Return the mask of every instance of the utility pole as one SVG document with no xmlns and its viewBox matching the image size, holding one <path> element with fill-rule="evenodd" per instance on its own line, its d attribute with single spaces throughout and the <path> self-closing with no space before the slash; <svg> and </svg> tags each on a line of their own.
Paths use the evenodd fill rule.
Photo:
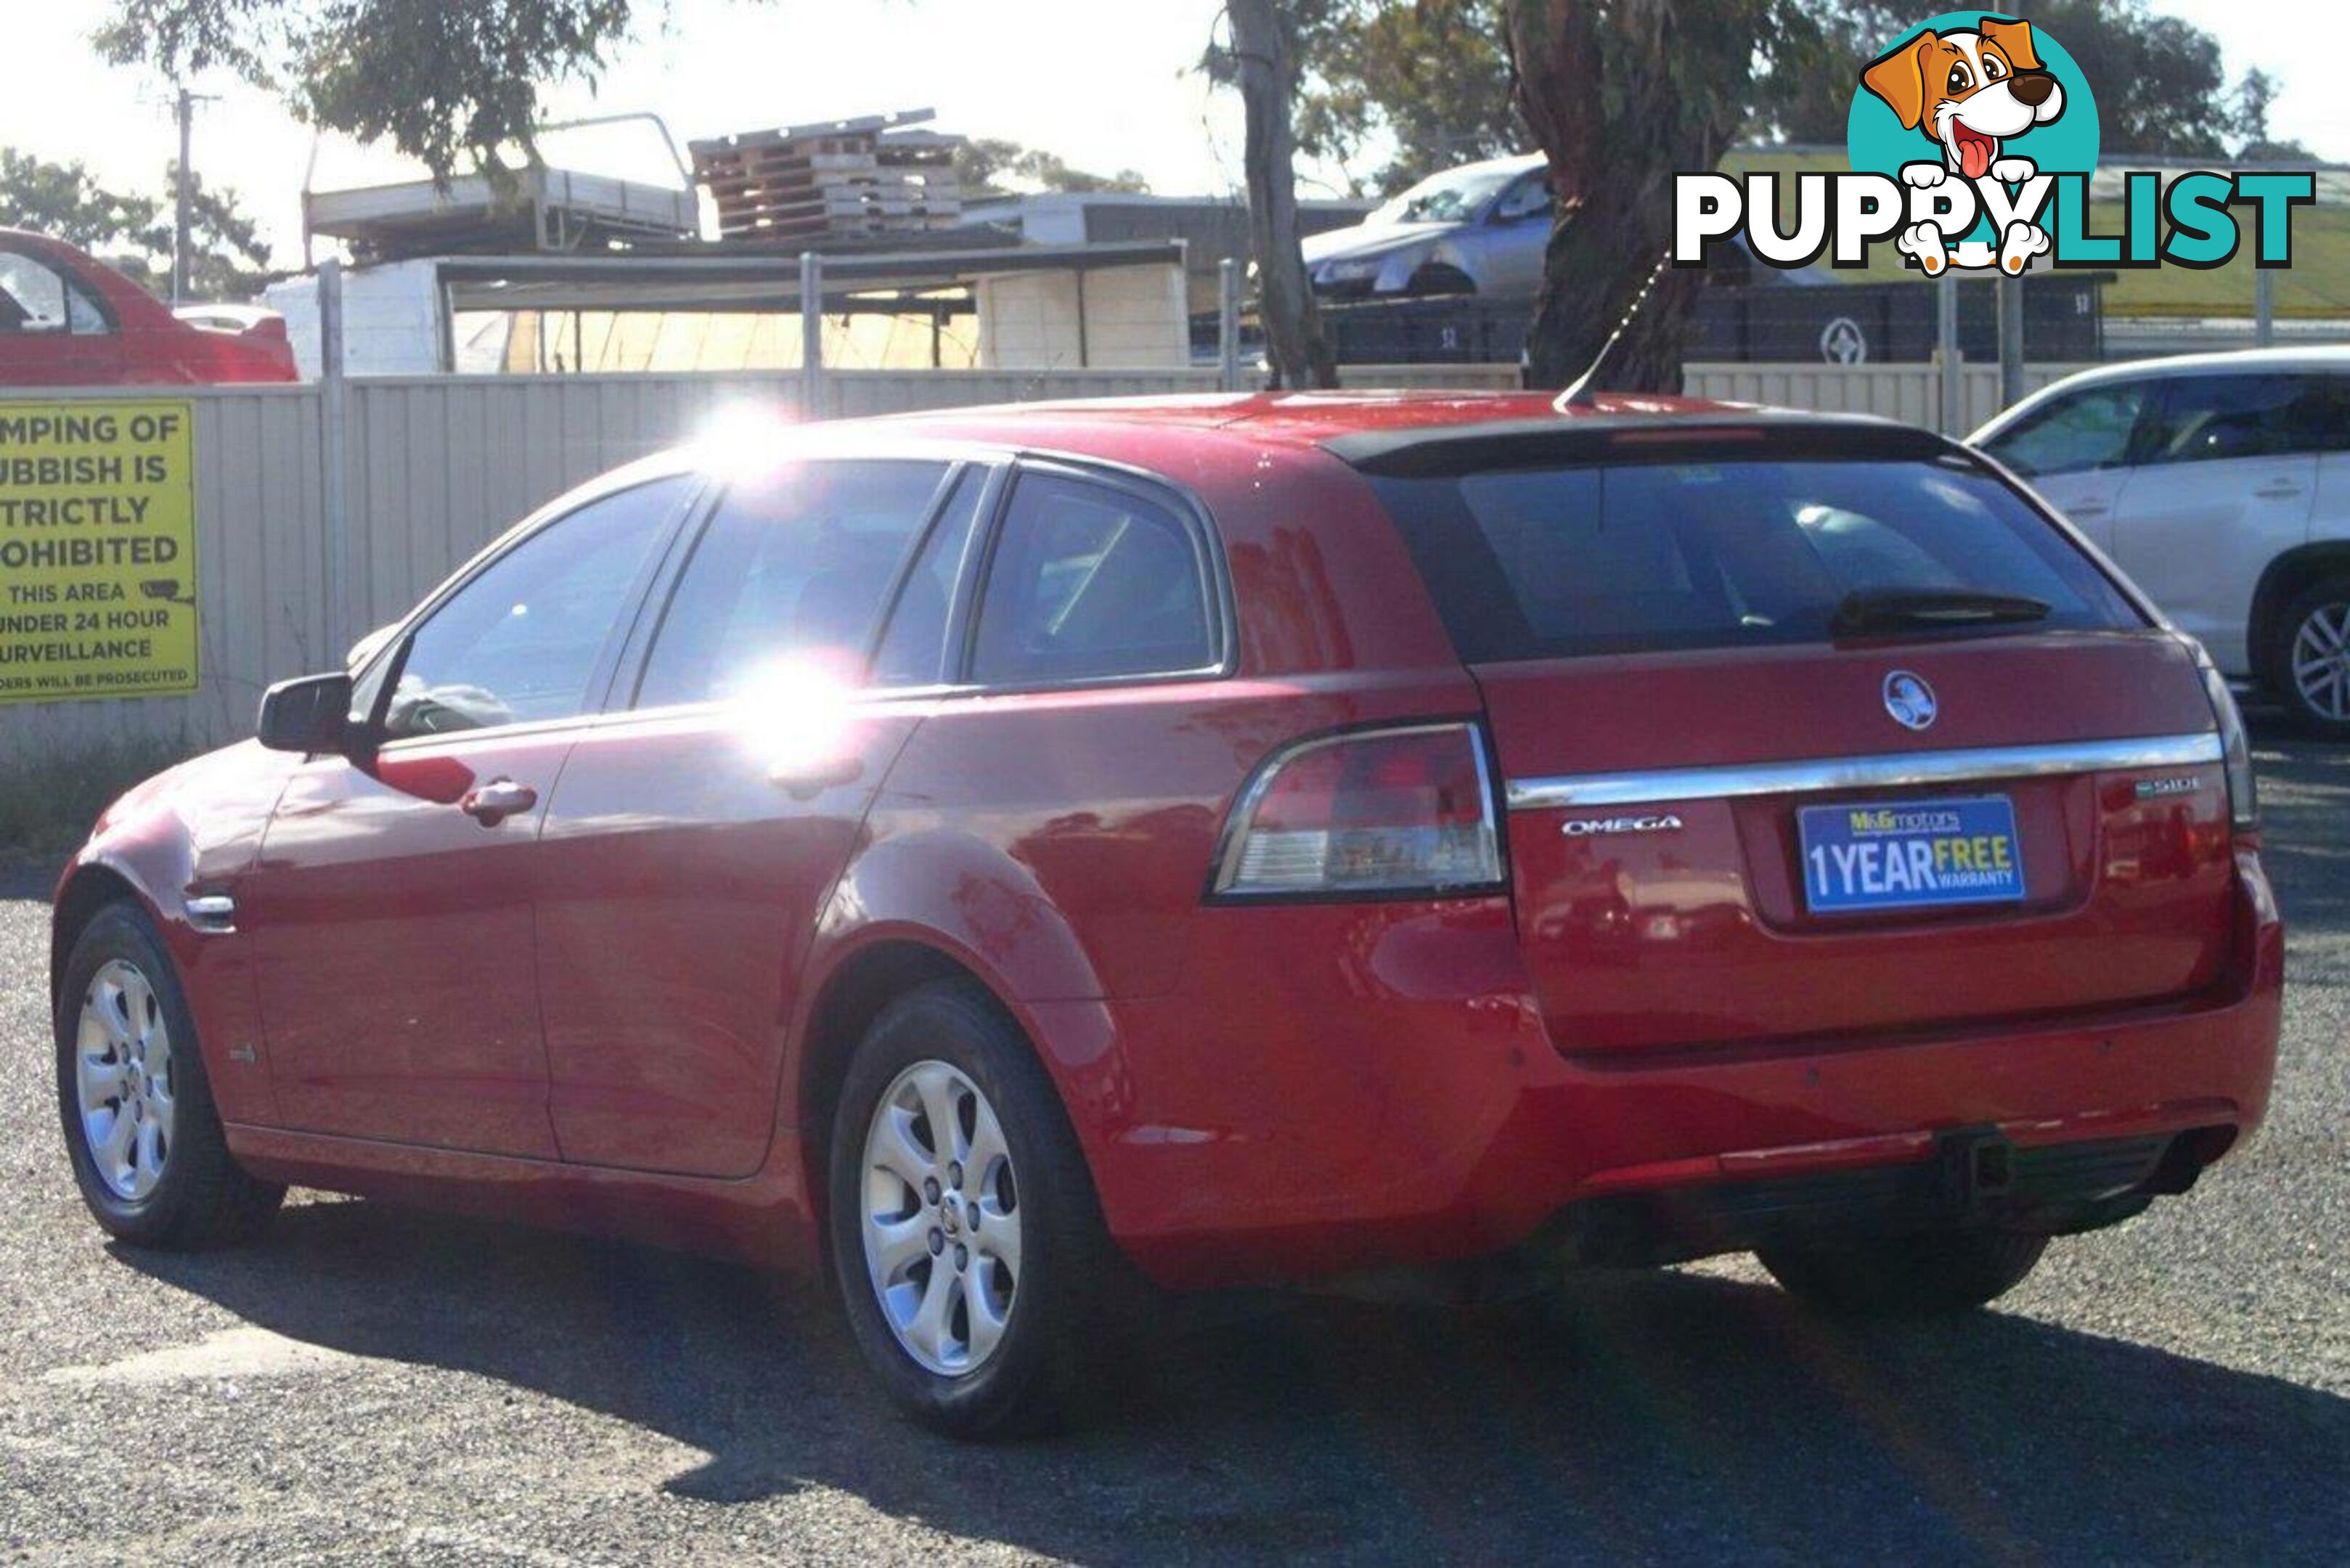
<svg viewBox="0 0 2350 1568">
<path fill-rule="evenodd" d="M 2023 275 L 2009 276 L 2003 273 L 1995 280 L 2000 375 L 2000 409 L 2009 408 L 2021 400 L 2024 392 L 2024 353 Z"/>
<path fill-rule="evenodd" d="M 189 260 L 192 191 L 192 128 L 194 97 L 183 84 L 177 90 L 176 104 L 179 151 L 175 182 L 175 212 L 171 302 L 176 306 L 186 304 L 189 286 Z"/>
<path fill-rule="evenodd" d="M 191 286 L 190 261 L 194 177 L 191 164 L 192 115 L 196 103 L 212 100 L 213 95 L 196 95 L 182 85 L 176 91 L 176 115 L 179 150 L 174 185 L 174 228 L 171 297 L 174 307 L 187 303 Z"/>
</svg>

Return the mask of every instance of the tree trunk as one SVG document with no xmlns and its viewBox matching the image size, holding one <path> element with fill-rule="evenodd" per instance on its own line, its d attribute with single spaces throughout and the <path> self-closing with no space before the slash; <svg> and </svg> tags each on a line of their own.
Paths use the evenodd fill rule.
<svg viewBox="0 0 2350 1568">
<path fill-rule="evenodd" d="M 1713 169 L 1740 121 L 1756 43 L 1754 5 L 1712 4 L 1694 9 L 1662 0 L 1507 0 L 1506 25 L 1517 103 L 1548 160 L 1558 203 L 1528 340 L 1528 380 L 1536 387 L 1565 387 L 1588 370 L 1670 245 L 1673 173 Z M 1592 383 L 1596 388 L 1667 393 L 1679 391 L 1682 359 L 1703 276 L 1700 270 L 1666 269 Z"/>
<path fill-rule="evenodd" d="M 1280 0 L 1226 0 L 1235 71 L 1244 109 L 1245 133 L 1243 165 L 1259 293 L 1258 309 L 1277 384 L 1291 387 L 1334 387 L 1336 383 L 1335 358 L 1322 333 L 1317 306 L 1308 281 L 1300 248 L 1294 165 L 1296 152 L 1292 116 L 1295 66 Z"/>
</svg>

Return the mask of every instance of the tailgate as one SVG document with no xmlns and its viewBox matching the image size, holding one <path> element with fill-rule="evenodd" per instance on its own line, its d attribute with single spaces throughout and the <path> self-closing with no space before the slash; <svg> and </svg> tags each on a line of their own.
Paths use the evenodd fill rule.
<svg viewBox="0 0 2350 1568">
<path fill-rule="evenodd" d="M 1476 666 L 1510 802 L 1508 851 L 1523 940 L 1548 1024 L 1562 1051 L 1596 1054 L 1949 1026 L 2178 998 L 2216 982 L 2230 959 L 2232 867 L 2228 796 L 2212 716 L 2187 648 L 2157 632 L 2049 633 L 1866 649 L 1826 645 L 1515 661 Z M 1906 673 L 1932 692 L 1934 719 L 1915 731 L 1890 711 Z"/>
</svg>

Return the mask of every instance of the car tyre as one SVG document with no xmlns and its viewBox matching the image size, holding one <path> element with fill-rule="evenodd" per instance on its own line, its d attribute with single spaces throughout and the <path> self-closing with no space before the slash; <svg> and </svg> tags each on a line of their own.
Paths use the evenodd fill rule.
<svg viewBox="0 0 2350 1568">
<path fill-rule="evenodd" d="M 1449 264 L 1430 262 L 1422 265 L 1409 276 L 1405 291 L 1411 297 L 1472 296 L 1479 292 L 1475 279 L 1463 270 Z"/>
<path fill-rule="evenodd" d="M 861 1353 L 894 1402 L 921 1425 L 960 1439 L 1001 1438 L 1046 1432 L 1079 1415 L 1135 1283 L 1129 1268 L 1107 1239 L 1088 1170 L 1057 1095 L 1021 1031 L 987 993 L 967 981 L 928 984 L 891 1002 L 870 1025 L 847 1066 L 830 1135 L 827 1200 L 831 1265 L 847 1323 Z M 925 1109 L 943 1097 L 955 1127 L 941 1145 Z M 912 1223 L 921 1241 L 892 1241 Z M 931 1314 L 934 1287 L 947 1304 Z"/>
<path fill-rule="evenodd" d="M 200 1250 L 243 1242 L 263 1232 L 285 1196 L 284 1186 L 253 1179 L 234 1161 L 212 1096 L 195 1025 L 178 975 L 151 919 L 135 905 L 121 902 L 100 910 L 79 933 L 68 955 L 53 1011 L 61 1124 L 78 1186 L 100 1227 L 123 1241 L 163 1250 Z"/>
<path fill-rule="evenodd" d="M 1784 1289 L 1809 1303 L 1837 1314 L 1871 1316 L 1908 1316 L 1957 1313 L 1982 1306 L 2011 1290 L 2030 1273 L 2046 1249 L 2045 1236 L 1978 1230 L 1947 1230 L 1929 1232 L 1825 1241 L 1784 1242 L 1758 1249 L 1756 1256 Z"/>
<path fill-rule="evenodd" d="M 2350 576 L 2337 576 L 2312 584 L 2285 607 L 2272 633 L 2267 662 L 2275 691 L 2298 728 L 2316 737 L 2334 741 L 2350 740 Z"/>
</svg>

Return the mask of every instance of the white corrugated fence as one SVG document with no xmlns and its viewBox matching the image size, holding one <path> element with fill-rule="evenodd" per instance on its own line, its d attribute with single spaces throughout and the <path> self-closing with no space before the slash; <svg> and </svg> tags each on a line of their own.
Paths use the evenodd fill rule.
<svg viewBox="0 0 2350 1568">
<path fill-rule="evenodd" d="M 397 617 L 490 538 L 546 500 L 608 468 L 687 439 L 730 402 L 798 405 L 796 375 L 358 378 L 343 384 L 349 634 Z M 311 386 L 172 389 L 194 405 L 201 691 L 187 696 L 0 705 L 0 771 L 15 759 L 111 743 L 157 742 L 197 748 L 249 733 L 260 691 L 272 681 L 336 665 L 347 636 L 328 623 L 323 392 Z M 831 417 L 1035 400 L 1213 391 L 1218 372 L 1205 368 L 1149 371 L 825 371 L 818 397 Z M 1938 424 L 1937 373 L 1932 366 L 1691 365 L 1685 385 L 1693 395 L 1818 409 L 1859 410 Z M 1351 368 L 1349 384 L 1390 387 L 1512 387 L 1518 379 L 1513 365 Z M 1966 428 L 1995 409 L 1996 369 L 1969 368 Z M 77 395 L 26 389 L 25 400 L 51 401 Z M 2035 387 L 2062 370 L 2035 369 Z"/>
</svg>

